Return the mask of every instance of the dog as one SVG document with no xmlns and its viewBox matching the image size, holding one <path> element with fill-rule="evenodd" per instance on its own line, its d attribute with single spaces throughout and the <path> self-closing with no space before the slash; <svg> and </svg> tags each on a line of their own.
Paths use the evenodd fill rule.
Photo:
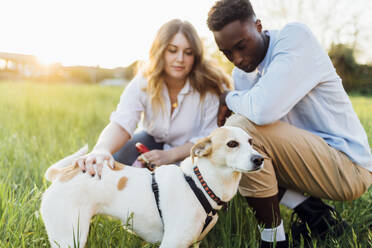
<svg viewBox="0 0 372 248">
<path fill-rule="evenodd" d="M 89 148 L 85 147 L 72 155 L 65 158 L 48 168 L 45 174 L 46 179 L 52 182 L 49 188 L 43 194 L 40 211 L 52 247 L 72 247 L 78 243 L 80 247 L 84 247 L 88 235 L 91 218 L 97 214 L 109 215 L 120 219 L 125 224 L 130 217 L 133 224 L 129 227 L 134 233 L 150 243 L 160 242 L 160 248 L 189 247 L 194 244 L 197 248 L 200 242 L 216 223 L 219 216 L 214 212 L 222 208 L 216 198 L 223 203 L 230 201 L 237 192 L 241 174 L 259 170 L 263 165 L 263 157 L 251 147 L 252 139 L 245 131 L 236 127 L 221 127 L 213 131 L 210 136 L 201 139 L 191 149 L 190 156 L 183 161 L 180 166 L 172 165 L 159 166 L 152 175 L 148 169 L 135 168 L 115 162 L 114 168 L 104 165 L 101 179 L 84 174 L 78 166 L 73 164 L 77 158 L 87 153 Z M 209 205 L 210 213 L 207 213 L 205 205 Z M 154 181 L 157 187 L 154 191 Z M 199 191 L 199 196 L 194 192 Z M 198 199 L 204 198 L 204 202 Z"/>
</svg>

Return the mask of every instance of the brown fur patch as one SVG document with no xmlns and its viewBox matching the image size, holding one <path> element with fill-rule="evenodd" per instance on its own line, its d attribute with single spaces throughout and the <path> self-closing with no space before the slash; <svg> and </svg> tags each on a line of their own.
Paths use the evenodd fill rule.
<svg viewBox="0 0 372 248">
<path fill-rule="evenodd" d="M 61 175 L 59 179 L 59 181 L 64 182 L 66 182 L 70 180 L 75 177 L 75 176 L 81 172 L 81 170 L 78 165 L 72 165 L 65 167 L 59 170 Z"/>
<path fill-rule="evenodd" d="M 47 173 L 46 178 L 50 181 L 54 181 L 56 179 L 60 172 L 61 171 L 55 168 L 52 168 L 48 170 Z"/>
<path fill-rule="evenodd" d="M 60 175 L 59 180 L 61 182 L 66 182 L 70 180 L 80 173 L 82 171 L 81 170 L 78 165 L 72 165 L 59 169 L 53 169 L 49 172 L 48 173 L 52 181 Z M 116 162 L 115 161 L 115 166 L 113 170 L 110 166 L 108 166 L 111 170 L 117 171 L 122 170 L 125 166 L 126 165 Z"/>
<path fill-rule="evenodd" d="M 208 156 L 209 160 L 214 164 L 220 164 L 225 162 L 224 156 L 225 152 L 227 152 L 226 148 L 226 143 L 230 140 L 234 138 L 232 135 L 231 130 L 224 128 L 218 128 L 211 133 L 210 138 L 211 136 L 212 146 L 212 151 Z"/>
<path fill-rule="evenodd" d="M 116 171 L 122 170 L 126 165 L 120 163 L 115 161 L 114 164 L 114 168 L 112 168 L 109 166 L 108 166 L 111 170 Z"/>
<path fill-rule="evenodd" d="M 213 146 L 217 148 L 225 145 L 225 141 L 231 136 L 230 132 L 231 131 L 225 128 L 219 128 L 215 130 L 214 130 L 211 135 L 211 138 L 213 142 Z"/>
<path fill-rule="evenodd" d="M 212 149 L 211 144 L 212 146 L 210 137 L 206 137 L 198 140 L 198 142 L 192 147 L 190 152 L 191 156 L 192 162 L 194 162 L 194 158 L 197 157 L 207 156 L 211 153 Z"/>
<path fill-rule="evenodd" d="M 128 179 L 128 178 L 124 176 L 120 178 L 118 184 L 117 183 L 117 188 L 119 191 L 124 189 L 127 183 Z"/>
</svg>

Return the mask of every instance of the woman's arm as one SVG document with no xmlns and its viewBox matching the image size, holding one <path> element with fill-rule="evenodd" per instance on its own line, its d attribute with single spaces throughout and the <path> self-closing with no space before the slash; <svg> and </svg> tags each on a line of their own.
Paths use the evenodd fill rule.
<svg viewBox="0 0 372 248">
<path fill-rule="evenodd" d="M 130 136 L 128 132 L 122 127 L 118 124 L 114 122 L 110 122 L 103 130 L 100 135 L 94 148 L 93 147 L 93 151 L 106 151 L 112 154 L 116 152 L 122 147 L 123 147 L 130 138 Z"/>
</svg>

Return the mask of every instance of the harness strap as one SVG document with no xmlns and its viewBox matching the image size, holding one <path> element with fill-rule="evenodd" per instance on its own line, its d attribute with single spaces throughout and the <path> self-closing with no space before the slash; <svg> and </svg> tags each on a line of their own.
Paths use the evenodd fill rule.
<svg viewBox="0 0 372 248">
<path fill-rule="evenodd" d="M 193 169 L 195 175 L 196 175 L 202 186 L 206 192 L 210 197 L 212 199 L 219 205 L 224 207 L 224 209 L 227 205 L 227 202 L 222 201 L 210 188 L 205 181 L 202 176 L 200 172 L 198 167 L 196 165 Z"/>
<path fill-rule="evenodd" d="M 211 205 L 204 194 L 201 189 L 197 187 L 194 181 L 191 177 L 184 174 L 185 179 L 201 204 L 207 214 L 207 215 L 203 228 L 201 232 L 202 233 L 209 224 L 211 221 L 213 217 L 217 212 Z M 159 204 L 159 190 L 158 185 L 155 179 L 155 172 L 151 173 L 152 177 L 152 188 L 156 202 L 159 214 L 162 221 L 163 221 L 162 213 Z"/>
<path fill-rule="evenodd" d="M 162 213 L 159 205 L 159 190 L 158 185 L 155 179 L 155 173 L 153 173 L 155 172 L 151 173 L 152 177 L 152 188 L 155 198 L 159 214 L 162 221 L 163 221 L 162 217 Z"/>
<path fill-rule="evenodd" d="M 207 213 L 207 217 L 204 224 L 202 231 L 202 233 L 211 221 L 213 216 L 216 214 L 216 210 L 212 207 L 207 199 L 203 193 L 196 185 L 194 181 L 191 177 L 184 175 L 185 179 L 203 207 L 206 213 Z M 209 214 L 212 213 L 212 215 Z"/>
</svg>

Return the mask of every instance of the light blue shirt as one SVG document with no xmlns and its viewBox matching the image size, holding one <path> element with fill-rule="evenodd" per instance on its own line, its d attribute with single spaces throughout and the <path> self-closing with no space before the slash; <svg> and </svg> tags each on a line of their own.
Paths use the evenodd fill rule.
<svg viewBox="0 0 372 248">
<path fill-rule="evenodd" d="M 234 112 L 245 116 L 258 125 L 264 125 L 280 120 L 309 131 L 321 137 L 331 146 L 344 153 L 354 162 L 372 171 L 372 157 L 366 133 L 360 122 L 344 89 L 340 78 L 337 74 L 333 65 L 328 55 L 317 41 L 308 27 L 299 23 L 290 23 L 281 30 L 266 31 L 270 37 L 270 41 L 267 53 L 264 59 L 254 72 L 247 73 L 237 68 L 233 69 L 233 75 L 235 90 L 229 93 L 226 98 L 227 106 Z"/>
</svg>

